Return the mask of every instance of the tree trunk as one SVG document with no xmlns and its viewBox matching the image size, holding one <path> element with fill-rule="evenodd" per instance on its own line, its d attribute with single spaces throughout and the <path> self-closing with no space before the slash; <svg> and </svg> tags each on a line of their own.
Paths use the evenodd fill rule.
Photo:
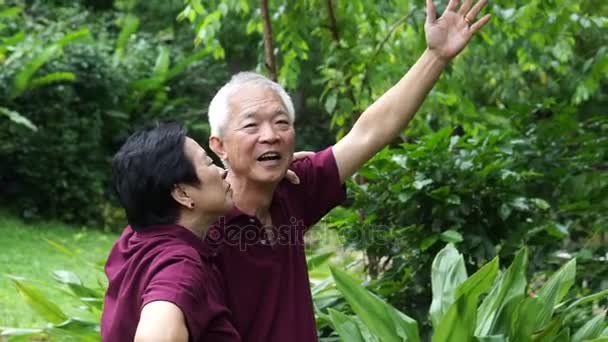
<svg viewBox="0 0 608 342">
<path fill-rule="evenodd" d="M 268 5 L 268 0 L 261 0 L 261 8 L 263 23 L 263 31 L 265 54 L 265 64 L 268 70 L 269 78 L 276 82 L 277 80 L 277 71 L 274 53 L 272 33 L 272 27 L 269 14 Z"/>
</svg>

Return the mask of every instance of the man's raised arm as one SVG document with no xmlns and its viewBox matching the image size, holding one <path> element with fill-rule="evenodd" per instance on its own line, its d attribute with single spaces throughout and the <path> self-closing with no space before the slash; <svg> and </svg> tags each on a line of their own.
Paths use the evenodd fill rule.
<svg viewBox="0 0 608 342">
<path fill-rule="evenodd" d="M 488 0 L 480 0 L 473 5 L 473 0 L 465 0 L 459 9 L 459 0 L 451 0 L 440 18 L 436 18 L 436 11 L 433 0 L 427 0 L 427 19 L 425 25 L 427 48 L 419 59 L 399 82 L 390 89 L 370 106 L 364 112 L 356 122 L 350 132 L 333 147 L 334 154 L 342 183 L 351 176 L 380 150 L 394 139 L 408 124 L 430 91 L 448 62 L 458 54 L 469 42 L 473 34 L 483 27 L 490 19 L 490 15 L 485 16 L 477 21 L 474 20 Z"/>
</svg>

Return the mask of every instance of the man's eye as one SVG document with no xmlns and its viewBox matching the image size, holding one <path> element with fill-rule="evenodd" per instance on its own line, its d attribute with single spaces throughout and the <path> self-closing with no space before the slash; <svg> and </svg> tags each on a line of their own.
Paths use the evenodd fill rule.
<svg viewBox="0 0 608 342">
<path fill-rule="evenodd" d="M 256 127 L 256 124 L 254 123 L 251 123 L 247 124 L 243 127 L 246 128 L 251 128 Z"/>
<path fill-rule="evenodd" d="M 286 120 L 280 120 L 276 122 L 279 124 L 283 125 L 287 125 L 290 123 Z"/>
</svg>

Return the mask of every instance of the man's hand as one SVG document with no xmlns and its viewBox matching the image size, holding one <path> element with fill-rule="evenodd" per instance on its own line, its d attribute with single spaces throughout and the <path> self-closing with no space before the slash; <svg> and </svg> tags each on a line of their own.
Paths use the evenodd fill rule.
<svg viewBox="0 0 608 342">
<path fill-rule="evenodd" d="M 295 184 L 299 184 L 300 182 L 299 178 L 296 173 L 291 170 L 288 169 L 286 174 L 285 177 L 290 183 Z M 304 158 L 313 156 L 316 152 L 305 151 L 301 151 L 299 152 L 295 152 L 293 155 L 293 160 L 303 159 Z"/>
<path fill-rule="evenodd" d="M 473 6 L 473 0 L 465 0 L 458 10 L 459 0 L 450 0 L 444 12 L 440 18 L 436 19 L 436 7 L 432 0 L 427 0 L 427 19 L 425 25 L 426 39 L 429 51 L 433 52 L 437 57 L 445 61 L 448 61 L 457 55 L 467 44 L 470 40 L 472 36 L 476 32 L 489 22 L 490 18 L 489 14 L 476 21 L 476 17 L 486 4 L 488 0 L 479 0 Z"/>
<path fill-rule="evenodd" d="M 450 60 L 460 52 L 467 44 L 473 34 L 484 26 L 489 20 L 491 16 L 486 16 L 474 23 L 474 19 L 485 5 L 486 0 L 480 0 L 473 6 L 473 0 L 466 0 L 456 13 L 459 1 L 451 0 L 442 16 L 436 20 L 436 10 L 432 0 L 427 0 L 427 21 L 425 26 L 428 47 L 417 61 L 402 79 L 366 109 L 356 122 L 350 132 L 333 146 L 333 151 L 342 183 L 358 170 L 379 151 L 393 140 L 402 130 L 406 128 Z"/>
</svg>

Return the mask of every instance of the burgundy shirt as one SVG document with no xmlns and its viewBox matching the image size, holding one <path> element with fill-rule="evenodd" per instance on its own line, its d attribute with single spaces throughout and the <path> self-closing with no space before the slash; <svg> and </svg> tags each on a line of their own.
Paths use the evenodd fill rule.
<svg viewBox="0 0 608 342">
<path fill-rule="evenodd" d="M 235 208 L 209 231 L 205 242 L 216 246 L 218 254 L 215 260 L 226 281 L 226 293 L 228 306 L 233 312 L 235 326 L 244 342 L 273 341 L 308 342 L 317 340 L 316 330 L 304 246 L 304 234 L 306 229 L 317 222 L 329 211 L 345 200 L 345 189 L 341 182 L 332 149 L 328 148 L 311 157 L 294 161 L 290 167 L 302 180 L 298 186 L 283 180 L 275 190 L 270 209 L 274 230 L 272 239 L 265 231 L 256 217 L 247 215 Z"/>
<path fill-rule="evenodd" d="M 231 322 L 231 312 L 226 308 L 221 275 L 210 259 L 211 250 L 202 241 L 187 229 L 176 225 L 154 226 L 143 232 L 135 232 L 128 226 L 112 248 L 104 270 L 109 280 L 109 286 L 105 295 L 101 326 L 102 341 L 114 342 L 125 341 L 133 341 L 143 305 L 155 301 L 169 301 L 178 306 L 183 312 L 191 341 L 240 341 L 239 336 Z"/>
</svg>

